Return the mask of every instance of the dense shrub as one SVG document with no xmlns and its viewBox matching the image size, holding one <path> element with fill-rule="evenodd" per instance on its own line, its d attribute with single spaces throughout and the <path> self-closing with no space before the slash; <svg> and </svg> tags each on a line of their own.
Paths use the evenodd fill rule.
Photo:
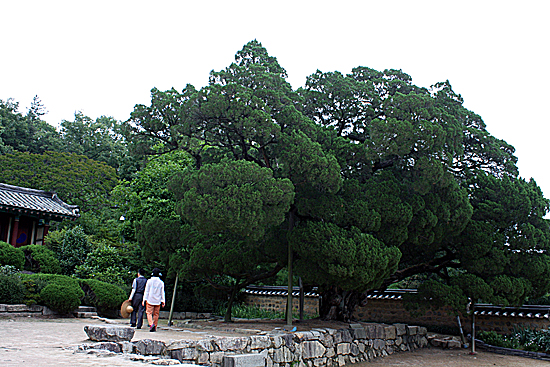
<svg viewBox="0 0 550 367">
<path fill-rule="evenodd" d="M 48 284 L 46 280 L 37 278 L 33 278 L 25 277 L 22 281 L 25 288 L 24 297 L 23 302 L 29 306 L 37 304 L 41 302 L 40 294 L 43 288 L 45 288 Z"/>
<path fill-rule="evenodd" d="M 63 240 L 61 245 L 56 252 L 56 257 L 59 259 L 62 271 L 62 274 L 69 275 L 73 275 L 77 265 L 83 265 L 87 257 L 88 253 L 92 250 L 92 246 L 86 235 L 81 227 L 77 226 L 64 232 Z"/>
<path fill-rule="evenodd" d="M 109 311 L 113 311 L 119 309 L 122 303 L 127 299 L 127 295 L 120 287 L 104 282 L 93 279 L 80 279 L 80 285 L 85 295 L 83 300 L 83 304 L 95 307 L 99 313 L 109 313 Z"/>
<path fill-rule="evenodd" d="M 85 279 L 94 279 L 112 284 L 121 285 L 131 283 L 134 274 L 123 266 L 123 259 L 118 248 L 117 248 L 105 243 L 99 243 L 87 256 L 83 264 L 75 267 L 75 274 L 78 278 Z"/>
<path fill-rule="evenodd" d="M 539 330 L 526 327 L 527 328 L 519 328 L 509 335 L 502 335 L 492 331 L 482 331 L 477 334 L 477 337 L 486 343 L 495 346 L 516 349 L 520 349 L 528 351 L 543 352 L 547 353 L 550 352 L 550 331 L 545 329 Z"/>
<path fill-rule="evenodd" d="M 0 265 L 10 265 L 14 266 L 18 269 L 22 269 L 24 265 L 25 259 L 24 254 L 22 250 L 14 247 L 6 242 L 0 241 Z"/>
<path fill-rule="evenodd" d="M 503 335 L 499 334 L 494 331 L 480 331 L 477 335 L 478 338 L 482 340 L 486 343 L 494 346 L 507 348 L 518 349 L 520 346 L 517 340 L 511 336 Z"/>
<path fill-rule="evenodd" d="M 25 289 L 20 277 L 18 274 L 14 274 L 8 275 L 4 274 L 0 274 L 0 303 L 5 304 L 18 304 L 23 303 Z"/>
<path fill-rule="evenodd" d="M 25 269 L 33 272 L 37 272 L 54 274 L 58 274 L 61 272 L 61 268 L 59 262 L 55 256 L 55 253 L 51 250 L 41 245 L 28 245 L 20 248 L 24 253 L 25 257 Z"/>
<path fill-rule="evenodd" d="M 32 279 L 38 282 L 43 282 L 47 284 L 40 291 L 40 303 L 57 312 L 64 314 L 76 309 L 80 304 L 80 299 L 84 297 L 84 293 L 81 288 L 77 280 L 67 276 L 48 274 L 34 274 L 30 275 L 23 275 L 23 280 Z"/>
</svg>

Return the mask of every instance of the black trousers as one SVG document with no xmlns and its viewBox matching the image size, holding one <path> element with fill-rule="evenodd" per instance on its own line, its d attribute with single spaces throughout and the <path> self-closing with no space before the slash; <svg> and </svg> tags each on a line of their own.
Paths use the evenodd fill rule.
<svg viewBox="0 0 550 367">
<path fill-rule="evenodd" d="M 139 328 L 142 327 L 143 320 L 143 316 L 145 309 L 145 308 L 142 304 L 143 298 L 143 294 L 134 294 L 132 301 L 133 312 L 131 313 L 130 320 L 131 325 L 135 325 Z M 137 324 L 136 321 L 136 316 L 137 318 Z"/>
</svg>

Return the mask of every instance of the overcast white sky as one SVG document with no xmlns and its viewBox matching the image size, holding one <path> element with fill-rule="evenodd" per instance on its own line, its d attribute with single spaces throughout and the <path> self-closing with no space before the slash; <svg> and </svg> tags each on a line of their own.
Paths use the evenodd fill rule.
<svg viewBox="0 0 550 367">
<path fill-rule="evenodd" d="M 26 113 L 34 95 L 38 95 L 48 110 L 45 120 L 56 126 L 64 119 L 71 120 L 78 110 L 93 118 L 105 115 L 126 121 L 135 104 L 149 104 L 151 88 L 182 90 L 188 82 L 199 88 L 207 84 L 209 71 L 226 68 L 244 44 L 253 39 L 260 41 L 288 72 L 293 88 L 299 88 L 315 70 L 349 72 L 355 66 L 365 66 L 380 70 L 391 68 L 400 69 L 412 76 L 414 84 L 427 87 L 437 82 L 449 79 L 455 91 L 463 96 L 466 107 L 483 116 L 490 133 L 516 147 L 521 177 L 534 178 L 550 198 L 550 177 L 547 136 L 550 131 L 550 114 L 546 112 L 550 104 L 550 2 L 546 0 L 498 1 L 383 1 L 320 1 L 174 1 L 110 1 L 0 0 L 2 47 L 0 55 L 0 99 L 13 98 L 20 103 L 20 112 Z"/>
</svg>

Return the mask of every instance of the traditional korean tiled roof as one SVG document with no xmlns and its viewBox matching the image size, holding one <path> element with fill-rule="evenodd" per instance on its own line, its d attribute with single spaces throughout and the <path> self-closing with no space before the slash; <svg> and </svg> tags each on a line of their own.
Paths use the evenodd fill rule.
<svg viewBox="0 0 550 367">
<path fill-rule="evenodd" d="M 79 208 L 75 205 L 70 205 L 62 201 L 55 192 L 46 191 L 26 188 L 0 183 L 0 211 L 8 212 L 23 215 L 49 218 L 54 219 L 61 219 L 65 218 L 76 219 L 79 215 Z"/>
</svg>

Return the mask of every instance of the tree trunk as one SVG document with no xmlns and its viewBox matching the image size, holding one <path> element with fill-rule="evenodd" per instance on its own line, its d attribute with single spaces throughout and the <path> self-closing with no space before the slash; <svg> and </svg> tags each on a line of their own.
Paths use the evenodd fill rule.
<svg viewBox="0 0 550 367">
<path fill-rule="evenodd" d="M 227 309 L 224 318 L 224 322 L 232 322 L 232 316 L 231 318 L 232 312 L 232 306 L 236 297 L 237 294 L 241 287 L 240 285 L 240 281 L 236 280 L 235 284 L 231 292 L 230 298 L 228 302 Z"/>
<path fill-rule="evenodd" d="M 353 320 L 353 314 L 356 308 L 360 304 L 361 293 L 354 291 L 345 291 L 338 287 L 332 286 L 321 292 L 320 318 L 324 320 L 332 320 L 349 322 Z"/>
</svg>

